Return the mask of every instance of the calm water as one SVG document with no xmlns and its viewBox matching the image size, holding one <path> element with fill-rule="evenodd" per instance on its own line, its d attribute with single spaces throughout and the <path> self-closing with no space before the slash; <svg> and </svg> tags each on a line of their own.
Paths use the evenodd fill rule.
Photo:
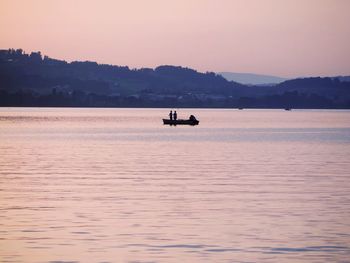
<svg viewBox="0 0 350 263">
<path fill-rule="evenodd" d="M 1 108 L 0 116 L 0 262 L 350 262 L 350 111 L 216 110 L 178 110 L 180 119 L 192 113 L 202 122 L 196 127 L 170 127 L 162 125 L 161 118 L 168 114 L 168 109 L 69 109 Z"/>
</svg>

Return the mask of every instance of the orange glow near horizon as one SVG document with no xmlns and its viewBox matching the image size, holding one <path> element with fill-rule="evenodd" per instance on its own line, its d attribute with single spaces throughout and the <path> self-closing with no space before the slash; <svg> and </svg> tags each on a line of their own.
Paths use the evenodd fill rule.
<svg viewBox="0 0 350 263">
<path fill-rule="evenodd" d="M 193 68 L 202 71 L 216 71 L 247 72 L 282 76 L 286 77 L 350 75 L 350 19 L 348 13 L 350 9 L 350 1 L 342 0 L 311 0 L 307 1 L 295 0 L 250 0 L 246 1 L 240 0 L 181 0 L 117 1 L 107 0 L 95 1 L 89 0 L 61 1 L 31 0 L 26 1 L 12 0 L 0 0 L 0 49 L 21 48 L 27 52 L 38 51 L 51 57 L 70 61 L 75 60 L 90 60 L 108 64 L 127 65 L 132 68 L 153 67 L 164 64 L 179 65 Z"/>
</svg>

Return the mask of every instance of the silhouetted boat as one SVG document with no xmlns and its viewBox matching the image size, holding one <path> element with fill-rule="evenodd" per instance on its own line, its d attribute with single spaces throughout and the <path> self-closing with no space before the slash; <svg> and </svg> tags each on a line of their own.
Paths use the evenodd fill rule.
<svg viewBox="0 0 350 263">
<path fill-rule="evenodd" d="M 189 120 L 191 119 L 185 120 L 181 119 L 173 120 L 167 119 L 163 119 L 163 124 L 166 125 L 192 125 L 192 126 L 200 124 L 198 120 Z"/>
<path fill-rule="evenodd" d="M 292 109 L 290 108 L 285 108 L 286 111 L 290 111 Z"/>
</svg>

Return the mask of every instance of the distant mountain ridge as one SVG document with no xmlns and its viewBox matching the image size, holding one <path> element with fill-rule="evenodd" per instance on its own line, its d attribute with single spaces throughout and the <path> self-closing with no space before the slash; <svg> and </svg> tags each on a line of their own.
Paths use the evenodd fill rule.
<svg viewBox="0 0 350 263">
<path fill-rule="evenodd" d="M 346 82 L 350 82 L 350 76 L 335 76 L 337 77 L 332 77 L 334 78 L 340 80 L 338 81 Z"/>
<path fill-rule="evenodd" d="M 164 65 L 153 68 L 130 69 L 126 66 L 118 66 L 102 64 L 87 61 L 83 62 L 78 61 L 70 62 L 50 58 L 46 56 L 42 56 L 40 52 L 34 52 L 27 54 L 21 49 L 10 49 L 8 50 L 0 50 L 0 106 L 67 107 L 158 107 L 175 108 L 186 107 L 209 108 L 321 108 L 350 109 L 350 84 L 347 77 L 320 77 L 291 79 L 278 84 L 266 85 L 246 85 L 233 81 L 228 81 L 221 75 L 211 72 L 202 73 L 192 69 L 180 66 Z"/>
<path fill-rule="evenodd" d="M 285 78 L 276 76 L 259 74 L 249 73 L 244 73 L 224 72 L 218 72 L 219 75 L 223 76 L 226 80 L 230 81 L 234 81 L 241 84 L 248 85 L 255 85 L 260 86 L 260 85 L 264 86 L 280 84 L 281 83 L 292 79 Z M 342 82 L 350 82 L 350 76 L 335 76 L 329 78 L 336 79 L 337 79 Z M 298 79 L 304 79 L 308 77 L 302 77 L 304 78 L 299 77 Z"/>
<path fill-rule="evenodd" d="M 234 81 L 242 84 L 251 85 L 260 85 L 277 84 L 285 81 L 289 79 L 281 77 L 274 76 L 258 74 L 248 73 L 244 73 L 224 72 L 218 72 L 218 74 L 222 76 L 229 81 Z"/>
</svg>

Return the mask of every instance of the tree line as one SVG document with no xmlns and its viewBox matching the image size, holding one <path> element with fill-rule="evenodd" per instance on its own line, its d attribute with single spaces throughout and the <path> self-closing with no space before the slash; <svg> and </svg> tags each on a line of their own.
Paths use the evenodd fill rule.
<svg viewBox="0 0 350 263">
<path fill-rule="evenodd" d="M 27 54 L 21 49 L 11 49 L 7 50 L 0 50 L 0 106 L 44 106 L 67 107 L 208 107 L 241 108 L 350 108 L 350 83 L 347 78 L 303 78 L 286 81 L 276 85 L 264 86 L 248 86 L 235 82 L 226 80 L 222 76 L 212 72 L 201 73 L 189 68 L 167 65 L 160 66 L 153 69 L 149 68 L 131 69 L 126 66 L 119 66 L 100 64 L 88 61 L 81 62 L 77 61 L 69 63 L 65 61 L 50 58 L 38 52 Z"/>
</svg>

